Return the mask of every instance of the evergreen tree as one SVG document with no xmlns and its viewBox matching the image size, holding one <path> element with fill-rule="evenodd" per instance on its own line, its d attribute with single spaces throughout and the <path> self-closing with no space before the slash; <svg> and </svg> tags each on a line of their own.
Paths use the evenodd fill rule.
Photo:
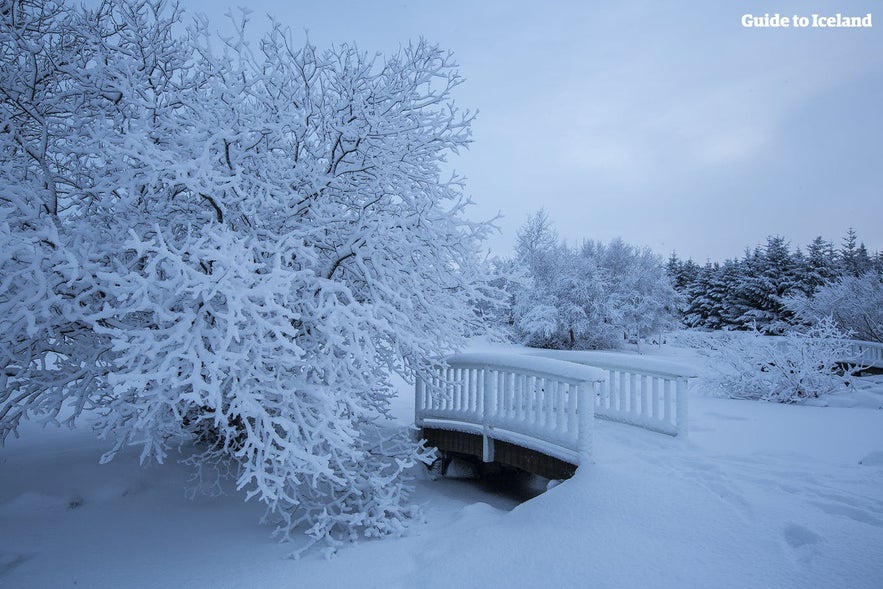
<svg viewBox="0 0 883 589">
<path fill-rule="evenodd" d="M 767 333 L 782 333 L 790 322 L 791 314 L 783 305 L 783 298 L 791 295 L 798 291 L 798 265 L 789 251 L 787 243 L 782 236 L 769 236 L 765 248 L 757 248 L 749 259 L 745 259 L 744 277 L 741 292 L 745 294 L 749 308 L 739 319 L 742 328 L 754 328 Z"/>
<path fill-rule="evenodd" d="M 750 279 L 752 275 L 750 269 L 755 262 L 755 254 L 746 251 L 746 256 L 741 260 L 727 260 L 721 267 L 719 275 L 713 286 L 718 293 L 719 307 L 716 312 L 720 322 L 720 329 L 741 329 L 745 327 L 744 315 L 754 307 Z"/>
<path fill-rule="evenodd" d="M 857 235 L 854 229 L 850 227 L 842 241 L 842 248 L 838 251 L 841 267 L 841 273 L 853 276 L 860 276 L 858 265 L 857 242 Z"/>
<path fill-rule="evenodd" d="M 810 244 L 807 249 L 806 264 L 806 269 L 803 280 L 803 290 L 808 294 L 814 292 L 818 287 L 828 283 L 840 276 L 840 269 L 833 243 L 825 240 L 818 235 Z"/>
<path fill-rule="evenodd" d="M 678 277 L 680 273 L 682 264 L 681 260 L 677 256 L 676 252 L 672 251 L 666 263 L 665 268 L 666 274 L 669 278 L 672 284 L 677 288 Z"/>
<path fill-rule="evenodd" d="M 860 276 L 872 270 L 873 268 L 873 261 L 864 243 L 860 243 L 856 251 L 855 260 L 855 266 L 856 276 Z"/>
<path fill-rule="evenodd" d="M 714 304 L 709 295 L 712 283 L 718 270 L 717 265 L 710 262 L 701 267 L 695 279 L 685 289 L 686 302 L 684 306 L 684 323 L 690 327 L 703 328 L 714 328 L 710 325 L 709 318 Z"/>
<path fill-rule="evenodd" d="M 684 261 L 680 260 L 675 252 L 671 252 L 665 267 L 666 274 L 674 287 L 679 293 L 683 293 L 691 283 L 697 279 L 700 268 L 691 258 Z"/>
</svg>

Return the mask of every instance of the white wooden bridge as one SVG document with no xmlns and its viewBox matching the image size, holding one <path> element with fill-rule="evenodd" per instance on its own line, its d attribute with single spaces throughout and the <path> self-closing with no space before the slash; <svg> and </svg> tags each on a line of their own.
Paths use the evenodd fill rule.
<svg viewBox="0 0 883 589">
<path fill-rule="evenodd" d="M 687 382 L 693 375 L 691 370 L 673 363 L 626 354 L 603 352 L 537 351 L 528 353 L 482 353 L 460 354 L 448 358 L 448 367 L 438 371 L 430 381 L 417 380 L 415 422 L 430 445 L 447 452 L 476 456 L 484 462 L 496 462 L 518 467 L 551 478 L 564 478 L 591 459 L 593 420 L 597 417 L 680 437 L 687 436 Z"/>
<path fill-rule="evenodd" d="M 520 353 L 469 353 L 455 355 L 427 381 L 418 379 L 415 387 L 416 401 L 415 422 L 428 444 L 448 453 L 471 455 L 486 463 L 495 462 L 516 467 L 551 478 L 565 478 L 591 459 L 593 420 L 597 417 L 685 439 L 688 431 L 688 381 L 695 376 L 691 368 L 660 359 L 614 352 L 531 350 Z M 883 369 L 883 344 L 850 340 L 848 357 L 843 362 L 866 368 Z"/>
</svg>

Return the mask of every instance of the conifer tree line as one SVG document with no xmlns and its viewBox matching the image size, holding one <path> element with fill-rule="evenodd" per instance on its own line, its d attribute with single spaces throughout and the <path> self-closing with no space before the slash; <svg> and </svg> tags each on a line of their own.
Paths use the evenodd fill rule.
<svg viewBox="0 0 883 589">
<path fill-rule="evenodd" d="M 666 264 L 666 272 L 682 299 L 682 320 L 689 327 L 709 329 L 755 329 L 772 334 L 783 333 L 794 325 L 812 323 L 821 315 L 832 315 L 843 329 L 862 339 L 880 341 L 881 335 L 879 325 L 881 281 L 883 277 L 883 252 L 870 253 L 851 227 L 839 246 L 818 236 L 808 245 L 805 252 L 798 247 L 792 251 L 782 236 L 769 236 L 764 245 L 746 249 L 742 258 L 698 265 L 692 259 L 680 260 L 676 253 L 671 254 Z"/>
<path fill-rule="evenodd" d="M 587 239 L 574 246 L 559 238 L 547 214 L 542 209 L 529 217 L 518 233 L 514 258 L 493 260 L 490 271 L 493 284 L 510 295 L 501 309 L 480 309 L 481 313 L 499 314 L 494 319 L 505 326 L 513 339 L 528 346 L 565 349 L 612 349 L 648 341 L 662 341 L 665 333 L 681 326 L 714 330 L 752 330 L 774 335 L 826 324 L 842 336 L 871 341 L 883 341 L 883 253 L 870 254 L 851 227 L 838 246 L 819 236 L 805 250 L 791 248 L 782 236 L 769 236 L 764 245 L 746 249 L 742 258 L 701 265 L 672 253 L 666 262 L 647 248 L 639 248 L 616 238 L 607 244 Z"/>
</svg>

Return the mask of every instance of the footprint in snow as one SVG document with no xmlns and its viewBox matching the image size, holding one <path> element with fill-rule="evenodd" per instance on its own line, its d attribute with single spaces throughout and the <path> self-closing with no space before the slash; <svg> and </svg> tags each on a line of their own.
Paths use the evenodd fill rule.
<svg viewBox="0 0 883 589">
<path fill-rule="evenodd" d="M 786 525 L 783 531 L 784 539 L 787 545 L 791 550 L 792 556 L 801 562 L 808 563 L 814 560 L 817 556 L 821 548 L 820 545 L 824 538 L 815 532 L 801 525 L 791 523 Z"/>
<path fill-rule="evenodd" d="M 811 530 L 803 526 L 796 524 L 788 524 L 784 530 L 784 537 L 789 546 L 795 549 L 814 544 L 820 542 L 823 538 Z"/>
</svg>

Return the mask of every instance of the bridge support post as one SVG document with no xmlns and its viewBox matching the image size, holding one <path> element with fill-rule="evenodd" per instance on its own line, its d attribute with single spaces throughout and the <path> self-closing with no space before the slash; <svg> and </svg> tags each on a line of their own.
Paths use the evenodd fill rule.
<svg viewBox="0 0 883 589">
<path fill-rule="evenodd" d="M 580 465 L 587 465 L 592 462 L 593 442 L 594 408 L 597 383 L 584 381 L 579 383 L 577 391 L 577 396 L 578 404 L 577 408 L 578 414 L 578 448 Z"/>
</svg>

